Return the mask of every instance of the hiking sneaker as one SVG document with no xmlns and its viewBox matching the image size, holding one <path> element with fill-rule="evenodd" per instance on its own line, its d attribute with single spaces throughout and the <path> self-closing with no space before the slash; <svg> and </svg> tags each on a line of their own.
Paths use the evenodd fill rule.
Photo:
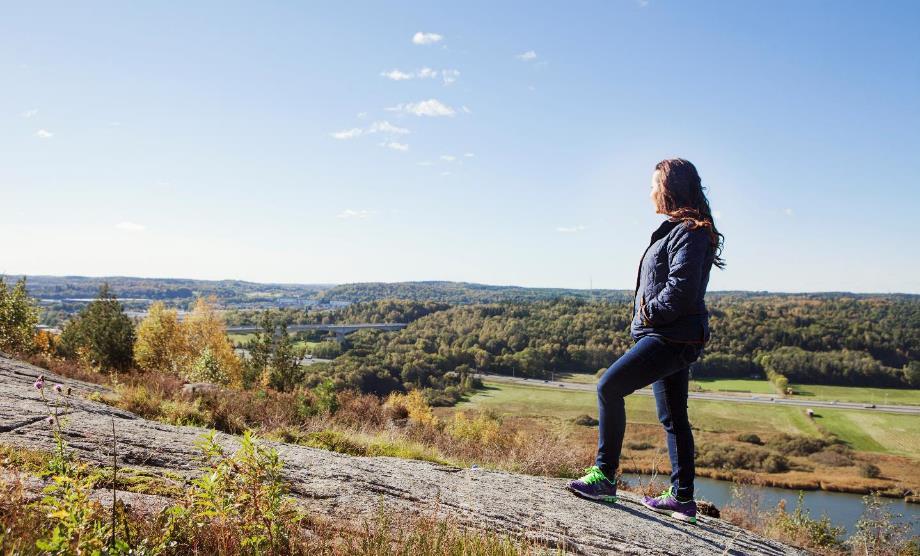
<svg viewBox="0 0 920 556">
<path fill-rule="evenodd" d="M 678 500 L 672 486 L 657 497 L 644 496 L 643 505 L 650 509 L 660 513 L 668 514 L 673 518 L 690 523 L 696 523 L 696 517 L 697 509 L 695 500 L 683 501 Z"/>
<path fill-rule="evenodd" d="M 617 488 L 615 483 L 609 480 L 597 466 L 593 466 L 585 470 L 585 475 L 579 479 L 571 481 L 568 485 L 568 489 L 577 495 L 588 499 L 597 500 L 605 502 L 616 502 L 617 498 L 616 494 Z"/>
</svg>

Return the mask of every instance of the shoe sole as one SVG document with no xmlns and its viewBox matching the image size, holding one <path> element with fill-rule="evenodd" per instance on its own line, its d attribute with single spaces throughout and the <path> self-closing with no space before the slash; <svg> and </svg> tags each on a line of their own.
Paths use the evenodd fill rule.
<svg viewBox="0 0 920 556">
<path fill-rule="evenodd" d="M 617 496 L 606 495 L 596 496 L 589 495 L 567 486 L 568 490 L 576 495 L 585 499 L 604 502 L 609 503 L 617 503 Z"/>
<path fill-rule="evenodd" d="M 669 510 L 665 510 L 659 509 L 642 502 L 643 506 L 657 513 L 663 514 L 668 516 L 674 519 L 685 523 L 696 524 L 697 522 L 696 517 Z"/>
</svg>

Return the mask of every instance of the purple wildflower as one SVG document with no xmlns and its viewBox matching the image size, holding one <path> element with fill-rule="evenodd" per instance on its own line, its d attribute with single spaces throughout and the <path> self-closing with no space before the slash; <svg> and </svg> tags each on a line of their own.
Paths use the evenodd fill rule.
<svg viewBox="0 0 920 556">
<path fill-rule="evenodd" d="M 52 416 L 48 416 L 50 417 L 47 417 L 46 421 L 49 426 L 53 426 L 54 424 L 54 417 Z"/>
<path fill-rule="evenodd" d="M 54 387 L 55 392 L 59 394 L 61 394 L 63 391 L 63 386 L 60 384 L 55 384 Z"/>
<path fill-rule="evenodd" d="M 44 381 L 42 377 L 38 377 L 40 378 L 32 385 L 37 389 L 42 390 L 44 386 Z"/>
</svg>

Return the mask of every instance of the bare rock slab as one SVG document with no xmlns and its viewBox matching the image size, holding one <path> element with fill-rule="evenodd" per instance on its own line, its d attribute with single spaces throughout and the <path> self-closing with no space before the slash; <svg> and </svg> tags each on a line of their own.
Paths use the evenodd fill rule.
<svg viewBox="0 0 920 556">
<path fill-rule="evenodd" d="M 565 480 L 475 469 L 463 469 L 388 457 L 355 457 L 296 445 L 271 443 L 281 454 L 294 496 L 308 508 L 327 517 L 351 520 L 373 516 L 383 508 L 386 512 L 448 515 L 463 525 L 539 540 L 573 554 L 758 555 L 804 554 L 799 550 L 760 536 L 715 518 L 700 517 L 698 525 L 685 524 L 644 509 L 634 494 L 622 492 L 619 504 L 607 505 L 577 498 L 565 490 Z M 51 432 L 45 423 L 46 409 L 32 383 L 43 373 L 49 383 L 60 383 L 74 392 L 67 433 L 69 444 L 79 458 L 107 465 L 111 460 L 111 425 L 114 417 L 118 438 L 119 463 L 159 473 L 196 474 L 198 450 L 196 443 L 206 431 L 200 428 L 172 426 L 146 420 L 85 398 L 88 393 L 105 390 L 99 386 L 54 376 L 43 370 L 0 354 L 0 444 L 47 450 L 54 446 Z M 238 445 L 236 437 L 219 433 L 218 440 L 231 450 Z"/>
</svg>

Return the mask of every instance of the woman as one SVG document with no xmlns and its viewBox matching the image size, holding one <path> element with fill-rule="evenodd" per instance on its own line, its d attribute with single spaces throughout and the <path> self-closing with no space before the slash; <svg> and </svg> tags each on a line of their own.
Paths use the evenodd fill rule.
<svg viewBox="0 0 920 556">
<path fill-rule="evenodd" d="M 696 168 L 685 159 L 668 159 L 658 163 L 653 174 L 650 196 L 657 212 L 669 216 L 653 234 L 639 266 L 630 334 L 636 343 L 605 371 L 598 384 L 599 436 L 596 464 L 586 471 L 586 475 L 570 483 L 568 488 L 582 497 L 611 502 L 616 501 L 616 477 L 626 424 L 624 396 L 652 384 L 659 419 L 665 429 L 671 466 L 670 488 L 657 498 L 645 497 L 644 504 L 652 509 L 692 523 L 696 523 L 696 504 L 694 500 L 694 443 L 687 412 L 689 365 L 698 359 L 709 337 L 708 318 L 704 297 L 712 264 L 724 268 L 721 252 L 723 236 L 717 230 Z"/>
</svg>

